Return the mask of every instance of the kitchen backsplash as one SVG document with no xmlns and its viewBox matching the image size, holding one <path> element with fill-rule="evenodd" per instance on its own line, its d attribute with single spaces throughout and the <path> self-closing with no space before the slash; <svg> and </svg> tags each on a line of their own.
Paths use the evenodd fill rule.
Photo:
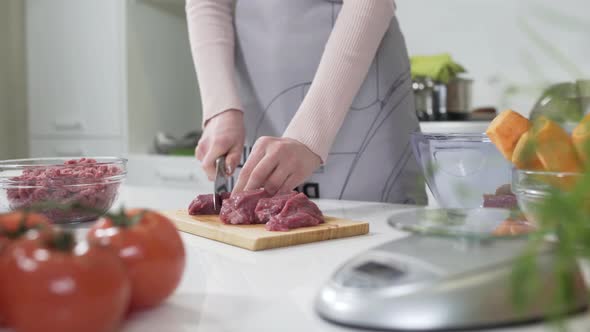
<svg viewBox="0 0 590 332">
<path fill-rule="evenodd" d="M 500 109 L 513 108 L 526 116 L 545 87 L 552 83 L 590 77 L 590 1 L 586 0 L 477 0 L 396 0 L 399 20 L 405 35 L 410 55 L 448 52 L 470 72 L 466 75 L 474 79 L 473 106 L 494 106 Z"/>
</svg>

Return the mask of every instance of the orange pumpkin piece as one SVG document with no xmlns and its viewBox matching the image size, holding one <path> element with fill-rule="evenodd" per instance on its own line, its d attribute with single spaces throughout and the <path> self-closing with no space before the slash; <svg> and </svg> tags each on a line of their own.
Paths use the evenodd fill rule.
<svg viewBox="0 0 590 332">
<path fill-rule="evenodd" d="M 509 219 L 507 219 L 500 224 L 493 232 L 493 235 L 498 236 L 515 236 L 522 235 L 533 232 L 536 228 L 531 224 L 529 222 Z"/>
<path fill-rule="evenodd" d="M 540 171 L 544 170 L 543 165 L 537 156 L 536 151 L 536 142 L 531 138 L 533 137 L 530 130 L 522 135 L 518 141 L 513 152 L 512 157 L 512 162 L 516 168 L 520 169 Z"/>
<path fill-rule="evenodd" d="M 582 120 L 574 129 L 572 133 L 572 141 L 573 143 L 579 158 L 587 168 L 590 166 L 590 112 Z"/>
<path fill-rule="evenodd" d="M 553 121 L 541 115 L 535 122 L 532 130 L 533 136 L 532 138 L 535 142 L 537 156 L 541 162 L 545 170 L 556 172 L 580 172 L 582 167 L 571 139 L 568 133 L 559 125 Z"/>
<path fill-rule="evenodd" d="M 531 126 L 529 120 L 513 110 L 505 110 L 497 116 L 493 120 L 486 131 L 486 134 L 506 159 L 511 161 L 513 153 L 518 141 L 523 134 L 528 131 Z"/>
</svg>

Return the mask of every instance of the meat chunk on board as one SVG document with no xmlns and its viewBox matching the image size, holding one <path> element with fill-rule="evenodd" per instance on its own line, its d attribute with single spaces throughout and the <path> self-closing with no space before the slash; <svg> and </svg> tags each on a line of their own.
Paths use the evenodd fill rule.
<svg viewBox="0 0 590 332">
<path fill-rule="evenodd" d="M 287 231 L 291 229 L 303 227 L 313 226 L 324 223 L 323 215 L 317 205 L 308 199 L 303 193 L 299 193 L 290 197 L 286 202 L 280 213 L 272 216 L 269 221 L 265 224 L 265 228 L 270 231 Z"/>
<path fill-rule="evenodd" d="M 255 210 L 258 203 L 262 199 L 270 197 L 270 196 L 263 188 L 258 190 L 255 190 L 237 193 L 233 194 L 230 198 L 224 201 L 220 213 L 220 220 L 226 224 L 256 224 L 261 223 L 256 216 Z"/>
<path fill-rule="evenodd" d="M 203 195 L 198 195 L 190 204 L 188 210 L 189 215 L 215 215 L 220 213 L 220 207 L 216 210 L 213 203 L 213 194 L 205 194 Z M 231 194 L 230 192 L 224 192 L 220 194 L 221 198 L 221 202 L 222 202 L 229 198 Z"/>
<path fill-rule="evenodd" d="M 295 192 L 274 196 L 270 196 L 265 190 L 261 189 L 233 194 L 223 193 L 221 210 L 216 212 L 213 206 L 213 194 L 199 195 L 192 201 L 189 207 L 189 215 L 208 215 L 219 214 L 222 222 L 226 224 L 240 225 L 257 224 L 266 224 L 265 228 L 270 231 L 286 231 L 296 228 L 317 225 L 324 222 L 323 216 L 317 205 L 308 199 L 304 194 Z"/>
<path fill-rule="evenodd" d="M 264 198 L 259 201 L 255 209 L 255 213 L 259 223 L 266 223 L 270 221 L 271 217 L 276 215 L 280 213 L 287 202 L 291 198 L 297 195 L 296 191 L 291 193 L 283 194 L 268 198 Z"/>
</svg>

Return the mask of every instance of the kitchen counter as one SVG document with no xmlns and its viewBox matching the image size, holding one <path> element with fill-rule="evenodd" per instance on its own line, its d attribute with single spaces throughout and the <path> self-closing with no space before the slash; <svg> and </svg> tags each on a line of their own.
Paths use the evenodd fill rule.
<svg viewBox="0 0 590 332">
<path fill-rule="evenodd" d="M 340 264 L 363 250 L 404 235 L 386 226 L 385 218 L 388 214 L 405 207 L 378 204 L 326 201 L 322 201 L 320 205 L 325 214 L 372 222 L 370 235 L 256 252 L 250 251 L 183 233 L 183 238 L 187 252 L 187 267 L 181 286 L 167 304 L 157 309 L 133 316 L 125 325 L 124 331 L 327 331 L 340 331 L 337 327 L 323 321 L 315 315 L 312 306 L 313 299 L 322 284 Z M 122 199 L 128 206 L 141 206 L 145 202 L 157 208 L 183 208 L 191 199 L 190 191 L 178 192 L 173 206 L 174 197 L 171 192 L 161 195 L 154 195 L 156 191 L 135 187 L 127 187 L 122 194 Z M 157 196 L 164 200 L 157 202 Z"/>
<path fill-rule="evenodd" d="M 484 133 L 491 121 L 421 121 L 420 124 L 421 131 L 425 133 Z"/>
<path fill-rule="evenodd" d="M 235 331 L 310 331 L 357 331 L 331 324 L 318 317 L 313 309 L 313 301 L 321 286 L 342 263 L 365 250 L 391 240 L 400 238 L 406 235 L 388 226 L 386 220 L 388 216 L 411 206 L 355 202 L 321 200 L 319 204 L 325 214 L 370 222 L 370 231 L 368 235 L 263 251 L 253 252 L 191 235 L 182 234 L 187 253 L 187 267 L 179 289 L 165 304 L 155 309 L 131 315 L 121 330 L 126 332 Z M 156 209 L 173 209 L 184 208 L 192 198 L 193 194 L 190 190 L 167 189 L 133 186 L 124 186 L 117 205 L 123 204 L 128 207 L 150 207 Z M 590 324 L 587 315 L 572 319 L 572 330 L 585 331 Z M 530 325 L 514 330 L 523 331 L 535 331 L 550 330 L 544 325 Z"/>
<path fill-rule="evenodd" d="M 354 331 L 328 323 L 317 316 L 313 309 L 313 301 L 319 289 L 335 270 L 339 266 L 350 258 L 369 248 L 406 235 L 386 225 L 386 219 L 391 214 L 411 206 L 356 202 L 322 200 L 319 204 L 325 214 L 370 222 L 370 234 L 362 236 L 257 252 L 253 252 L 183 233 L 188 256 L 187 267 L 182 283 L 173 297 L 162 307 L 133 316 L 125 325 L 123 331 L 161 332 L 191 331 L 310 331 Z M 166 191 L 139 187 L 125 187 L 120 200 L 131 206 L 149 206 L 162 209 L 184 208 L 193 196 L 190 190 L 181 191 L 175 190 Z M 578 318 L 572 320 L 572 328 L 586 331 L 590 320 Z M 544 330 L 544 325 L 531 325 L 517 330 L 522 331 L 533 331 Z"/>
</svg>

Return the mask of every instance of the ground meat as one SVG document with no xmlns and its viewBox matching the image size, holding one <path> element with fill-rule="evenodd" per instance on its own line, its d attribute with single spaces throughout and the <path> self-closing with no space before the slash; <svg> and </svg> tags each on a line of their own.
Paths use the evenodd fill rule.
<svg viewBox="0 0 590 332">
<path fill-rule="evenodd" d="M 198 195 L 190 204 L 188 209 L 189 215 L 212 215 L 219 214 L 221 206 L 216 210 L 214 207 L 213 194 L 205 194 L 203 195 Z M 220 197 L 222 202 L 230 197 L 231 193 L 229 192 L 222 192 Z"/>
<path fill-rule="evenodd" d="M 324 222 L 323 216 L 317 205 L 309 200 L 302 192 L 289 198 L 285 204 L 281 212 L 271 217 L 269 222 L 266 223 L 265 228 L 270 231 L 288 231 L 288 230 L 301 227 L 314 226 Z"/>
<path fill-rule="evenodd" d="M 270 197 L 268 193 L 263 189 L 237 193 L 233 194 L 230 198 L 224 201 L 220 213 L 220 220 L 226 224 L 256 224 L 261 222 L 256 217 L 255 210 L 259 200 Z"/>
<path fill-rule="evenodd" d="M 276 215 L 280 213 L 288 200 L 298 194 L 294 192 L 286 194 L 279 195 L 269 198 L 264 198 L 259 201 L 256 207 L 255 212 L 259 223 L 266 223 L 270 221 L 271 217 Z"/>
<path fill-rule="evenodd" d="M 83 221 L 94 219 L 100 215 L 99 211 L 107 212 L 116 197 L 120 181 L 108 181 L 108 178 L 121 174 L 123 169 L 115 165 L 98 164 L 94 159 L 81 158 L 83 159 L 66 161 L 63 165 L 35 167 L 25 169 L 20 176 L 9 178 L 14 185 L 7 189 L 7 197 L 11 209 L 27 208 L 39 203 L 53 203 L 63 205 L 75 204 L 95 210 L 73 209 L 67 210 L 56 208 L 45 208 L 40 211 L 53 221 L 58 222 Z"/>
</svg>

